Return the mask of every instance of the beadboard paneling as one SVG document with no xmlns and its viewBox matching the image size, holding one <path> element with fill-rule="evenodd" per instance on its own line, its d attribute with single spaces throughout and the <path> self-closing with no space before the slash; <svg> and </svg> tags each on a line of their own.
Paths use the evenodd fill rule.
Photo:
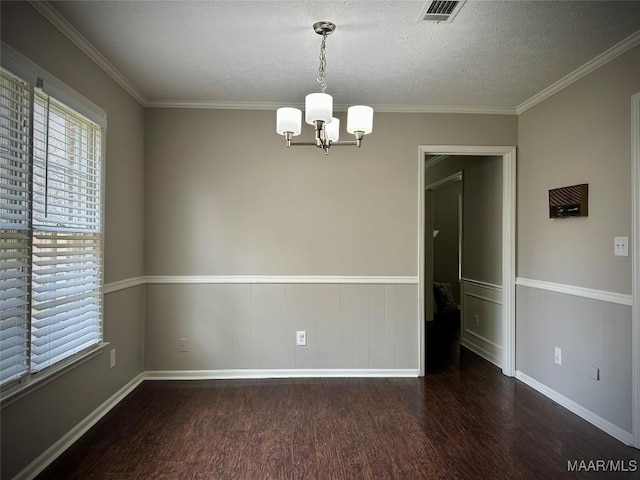
<svg viewBox="0 0 640 480">
<path fill-rule="evenodd" d="M 146 286 L 146 330 L 145 367 L 147 371 L 168 370 L 283 369 L 407 369 L 418 368 L 418 285 L 297 284 L 162 284 Z M 295 346 L 296 330 L 307 330 L 307 346 Z M 178 352 L 179 338 L 189 338 L 189 352 Z"/>
<path fill-rule="evenodd" d="M 503 367 L 503 347 L 504 341 L 503 322 L 502 287 L 495 285 L 475 280 L 463 279 L 461 283 L 462 291 L 462 312 L 463 316 L 461 344 L 498 366 Z M 478 323 L 476 326 L 476 314 L 478 319 Z"/>
<path fill-rule="evenodd" d="M 627 432 L 632 432 L 632 333 L 631 308 L 625 305 L 519 285 L 517 289 L 518 317 L 517 330 L 517 359 L 518 371 L 601 418 Z M 557 346 L 562 349 L 562 365 L 554 363 L 554 350 Z M 589 375 L 592 367 L 599 368 L 599 379 L 595 380 Z"/>
</svg>

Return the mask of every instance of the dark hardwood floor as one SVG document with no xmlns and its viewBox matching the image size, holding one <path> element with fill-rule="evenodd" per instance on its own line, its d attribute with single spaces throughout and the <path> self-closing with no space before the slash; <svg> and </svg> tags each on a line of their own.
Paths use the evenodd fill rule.
<svg viewBox="0 0 640 480">
<path fill-rule="evenodd" d="M 640 464 L 640 451 L 627 447 L 518 381 L 503 376 L 499 369 L 458 345 L 455 332 L 430 332 L 430 354 L 443 353 L 439 360 L 432 358 L 430 372 L 425 378 L 389 379 L 312 379 L 192 381 L 146 381 L 37 478 L 42 479 L 440 479 L 640 478 L 639 472 L 568 472 L 568 462 L 611 460 L 626 468 Z"/>
</svg>

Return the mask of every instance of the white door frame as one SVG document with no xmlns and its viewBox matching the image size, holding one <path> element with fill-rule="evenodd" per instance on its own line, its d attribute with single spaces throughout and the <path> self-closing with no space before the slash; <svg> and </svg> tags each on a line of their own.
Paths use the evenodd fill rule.
<svg viewBox="0 0 640 480">
<path fill-rule="evenodd" d="M 425 279 L 424 256 L 425 225 L 424 214 L 425 178 L 425 155 L 464 155 L 495 156 L 499 155 L 503 157 L 502 233 L 502 247 L 503 325 L 503 363 L 502 370 L 504 375 L 515 376 L 515 348 L 516 344 L 515 331 L 515 274 L 516 266 L 515 262 L 516 242 L 516 146 L 463 146 L 441 145 L 420 145 L 418 157 L 418 176 L 419 180 L 418 205 L 418 244 L 419 298 L 419 367 L 421 376 L 425 375 L 425 359 L 426 355 L 425 336 L 425 314 L 424 283 Z"/>
<path fill-rule="evenodd" d="M 632 313 L 632 429 L 634 446 L 640 449 L 640 368 L 638 364 L 640 359 L 640 238 L 640 91 L 632 96 L 631 115 L 631 133 L 632 143 L 631 147 L 632 195 Z"/>
</svg>

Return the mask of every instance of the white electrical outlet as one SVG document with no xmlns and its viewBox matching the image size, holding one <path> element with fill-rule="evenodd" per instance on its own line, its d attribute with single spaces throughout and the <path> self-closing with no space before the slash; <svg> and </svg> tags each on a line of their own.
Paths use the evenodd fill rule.
<svg viewBox="0 0 640 480">
<path fill-rule="evenodd" d="M 599 381 L 600 379 L 600 375 L 599 368 L 595 366 L 591 365 L 589 367 L 589 377 L 594 380 Z"/>
<path fill-rule="evenodd" d="M 179 352 L 188 352 L 188 339 L 186 338 L 180 338 L 179 343 Z"/>
<path fill-rule="evenodd" d="M 307 342 L 306 331 L 297 331 L 296 334 L 296 345 L 299 346 L 306 346 Z"/>
<path fill-rule="evenodd" d="M 479 316 L 480 315 L 476 314 L 475 313 L 474 318 L 475 327 L 479 327 Z"/>
<path fill-rule="evenodd" d="M 614 256 L 628 256 L 628 237 L 614 237 Z"/>
<path fill-rule="evenodd" d="M 555 347 L 554 360 L 556 364 L 561 365 L 562 363 L 562 355 L 561 348 L 557 347 Z"/>
<path fill-rule="evenodd" d="M 111 350 L 110 351 L 110 368 L 114 368 L 116 364 L 116 351 L 117 350 L 113 349 Z"/>
</svg>

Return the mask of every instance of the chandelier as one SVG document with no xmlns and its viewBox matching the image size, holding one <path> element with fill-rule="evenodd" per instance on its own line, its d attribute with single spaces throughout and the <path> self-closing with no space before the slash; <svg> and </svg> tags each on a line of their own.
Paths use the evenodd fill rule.
<svg viewBox="0 0 640 480">
<path fill-rule="evenodd" d="M 321 88 L 321 93 L 310 93 L 305 98 L 305 122 L 315 127 L 315 142 L 293 142 L 292 138 L 301 134 L 302 113 L 300 109 L 288 107 L 278 108 L 276 133 L 283 135 L 287 148 L 294 146 L 315 146 L 323 150 L 328 155 L 330 147 L 350 145 L 360 147 L 364 136 L 372 132 L 373 120 L 373 109 L 368 106 L 358 105 L 349 107 L 347 113 L 347 131 L 355 136 L 353 141 L 339 141 L 340 120 L 333 116 L 333 97 L 325 92 L 327 87 L 326 76 L 326 37 L 335 31 L 336 25 L 326 21 L 314 23 L 313 28 L 316 33 L 322 36 L 320 51 L 320 62 L 317 76 L 317 80 Z"/>
</svg>

